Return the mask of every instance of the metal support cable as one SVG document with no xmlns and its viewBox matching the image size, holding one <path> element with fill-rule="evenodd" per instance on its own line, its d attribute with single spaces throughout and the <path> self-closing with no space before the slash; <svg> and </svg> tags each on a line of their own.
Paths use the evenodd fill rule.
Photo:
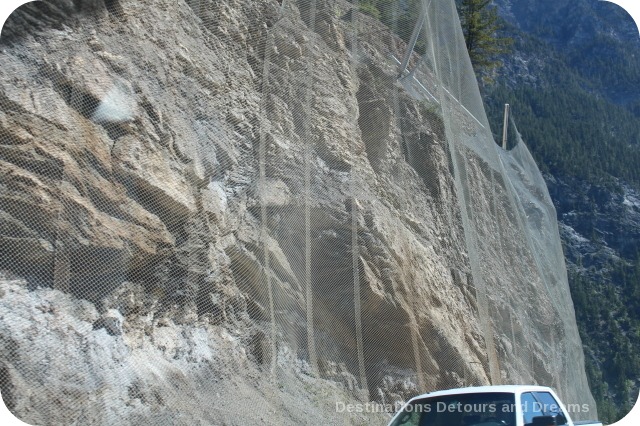
<svg viewBox="0 0 640 426">
<path fill-rule="evenodd" d="M 422 5 L 420 15 L 417 21 L 413 31 L 404 57 L 401 63 L 398 76 L 402 77 L 408 65 L 411 56 L 415 47 L 419 35 L 425 22 L 427 14 L 427 10 L 429 6 L 425 6 L 423 1 L 421 4 Z"/>
</svg>

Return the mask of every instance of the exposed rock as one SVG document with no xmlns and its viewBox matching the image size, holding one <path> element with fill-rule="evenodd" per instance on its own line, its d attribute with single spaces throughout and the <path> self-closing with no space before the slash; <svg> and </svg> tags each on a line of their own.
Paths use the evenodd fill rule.
<svg viewBox="0 0 640 426">
<path fill-rule="evenodd" d="M 107 312 L 94 322 L 93 329 L 96 330 L 104 329 L 109 335 L 113 336 L 122 335 L 122 326 L 123 318 L 121 314 L 116 310 L 112 309 Z"/>
<path fill-rule="evenodd" d="M 155 0 L 70 2 L 62 0 L 24 7 L 8 21 L 0 78 L 0 267 L 24 279 L 0 279 L 0 319 L 0 379 L 15 414 L 32 423 L 110 423 L 304 424 L 320 418 L 323 424 L 384 424 L 385 416 L 335 413 L 335 401 L 397 401 L 419 391 L 490 381 L 486 342 L 483 334 L 442 119 L 395 84 L 397 70 L 387 57 L 390 44 L 398 57 L 404 44 L 377 21 L 353 12 L 355 23 L 341 19 L 353 6 L 340 0 L 318 0 L 317 26 L 295 2 L 233 0 L 224 2 Z M 506 377 L 516 380 L 577 373 L 547 359 L 543 342 L 535 345 L 535 372 L 506 342 L 499 344 Z M 507 288 L 498 300 L 503 320 L 519 313 L 505 301 L 517 291 L 537 302 L 532 286 L 524 290 Z M 355 24 L 374 27 L 354 57 L 350 31 Z M 493 183 L 471 152 L 469 173 L 489 192 Z M 536 341 L 543 326 L 534 322 L 521 332 Z M 490 265 L 505 274 L 509 267 L 496 261 Z M 530 276 L 519 270 L 518 282 L 525 283 Z"/>
</svg>

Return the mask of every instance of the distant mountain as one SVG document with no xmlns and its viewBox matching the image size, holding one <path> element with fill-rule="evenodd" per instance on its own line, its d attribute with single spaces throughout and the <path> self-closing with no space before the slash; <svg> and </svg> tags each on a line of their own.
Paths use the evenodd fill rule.
<svg viewBox="0 0 640 426">
<path fill-rule="evenodd" d="M 591 387 L 603 421 L 612 422 L 626 415 L 637 399 L 640 373 L 640 262 L 640 39 L 634 22 L 622 8 L 610 3 L 593 0 L 494 0 L 506 24 L 506 33 L 515 40 L 513 54 L 505 57 L 495 85 L 483 87 L 488 114 L 496 132 L 501 129 L 503 103 L 510 103 L 518 128 L 546 176 L 547 184 L 557 209 L 578 323 L 583 341 Z"/>
<path fill-rule="evenodd" d="M 637 27 L 626 11 L 614 4 L 597 0 L 495 0 L 502 17 L 519 31 L 550 45 L 562 56 L 566 65 L 576 74 L 589 80 L 591 84 L 590 89 L 608 99 L 621 104 L 638 103 L 640 95 L 640 43 Z"/>
</svg>

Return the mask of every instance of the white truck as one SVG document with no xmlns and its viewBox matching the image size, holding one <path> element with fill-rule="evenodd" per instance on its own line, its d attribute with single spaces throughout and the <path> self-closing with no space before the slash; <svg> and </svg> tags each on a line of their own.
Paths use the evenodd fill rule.
<svg viewBox="0 0 640 426">
<path fill-rule="evenodd" d="M 485 386 L 463 388 L 439 391 L 418 396 L 409 400 L 390 422 L 388 426 L 556 426 L 560 425 L 573 426 L 603 426 L 600 421 L 585 421 L 575 422 L 571 419 L 570 412 L 588 413 L 590 407 L 586 404 L 571 406 L 569 411 L 551 388 L 539 386 Z"/>
</svg>

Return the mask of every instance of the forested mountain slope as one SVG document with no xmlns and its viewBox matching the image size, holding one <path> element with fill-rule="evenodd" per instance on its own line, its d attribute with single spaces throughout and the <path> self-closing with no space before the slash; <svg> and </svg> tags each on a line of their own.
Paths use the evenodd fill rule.
<svg viewBox="0 0 640 426">
<path fill-rule="evenodd" d="M 515 120 L 545 176 L 552 197 L 557 208 L 578 323 L 584 345 L 592 391 L 598 401 L 600 416 L 604 421 L 614 421 L 624 416 L 637 400 L 640 371 L 640 205 L 639 201 L 640 174 L 640 41 L 636 27 L 629 15 L 614 4 L 592 0 L 519 0 L 495 0 L 501 15 L 506 21 L 506 33 L 514 39 L 514 52 L 503 59 L 504 64 L 494 85 L 484 87 L 485 99 L 495 134 L 501 130 L 503 103 L 510 103 Z"/>
</svg>

